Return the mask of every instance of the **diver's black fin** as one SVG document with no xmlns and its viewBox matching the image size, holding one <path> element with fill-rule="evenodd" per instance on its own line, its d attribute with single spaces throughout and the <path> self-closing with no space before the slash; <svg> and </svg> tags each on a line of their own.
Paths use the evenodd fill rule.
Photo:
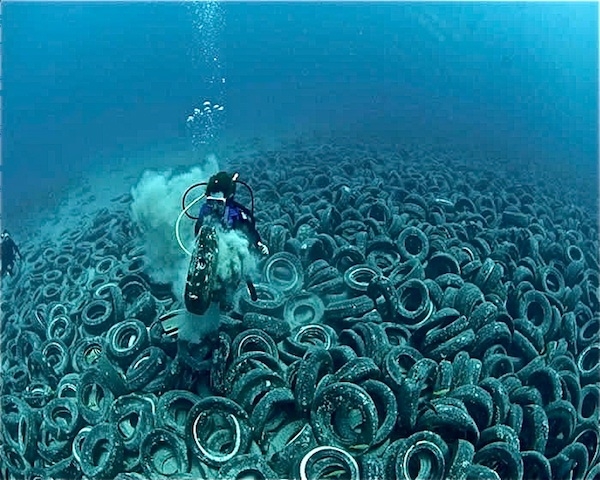
<svg viewBox="0 0 600 480">
<path fill-rule="evenodd" d="M 165 334 L 170 337 L 177 338 L 181 324 L 183 315 L 185 311 L 184 309 L 182 309 L 169 312 L 158 318 Z"/>
<path fill-rule="evenodd" d="M 258 298 L 255 286 L 251 280 L 247 280 L 246 283 L 248 291 L 249 294 L 252 301 L 257 301 Z"/>
<path fill-rule="evenodd" d="M 212 302 L 207 310 L 203 314 L 199 315 L 190 312 L 185 309 L 181 309 L 170 312 L 168 312 L 159 318 L 164 332 L 167 336 L 174 338 L 179 338 L 180 334 L 180 330 L 184 329 L 184 337 L 191 334 L 197 325 L 218 325 L 220 314 L 220 307 L 218 302 Z"/>
</svg>

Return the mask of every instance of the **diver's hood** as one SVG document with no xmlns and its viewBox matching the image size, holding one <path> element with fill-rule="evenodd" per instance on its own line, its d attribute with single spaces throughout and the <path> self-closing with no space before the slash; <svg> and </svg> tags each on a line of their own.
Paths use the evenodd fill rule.
<svg viewBox="0 0 600 480">
<path fill-rule="evenodd" d="M 222 193 L 225 198 L 228 198 L 234 195 L 236 190 L 236 180 L 239 175 L 236 172 L 232 175 L 222 171 L 210 177 L 206 189 L 206 193 L 207 197 L 211 196 L 218 193 Z"/>
</svg>

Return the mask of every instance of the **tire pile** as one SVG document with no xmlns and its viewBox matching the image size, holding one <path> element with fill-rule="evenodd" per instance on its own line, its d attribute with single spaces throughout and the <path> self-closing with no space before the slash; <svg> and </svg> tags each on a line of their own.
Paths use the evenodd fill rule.
<svg viewBox="0 0 600 480">
<path fill-rule="evenodd" d="M 515 180 L 474 165 L 468 168 L 449 154 L 412 149 L 375 149 L 362 145 L 294 145 L 250 156 L 239 154 L 232 163 L 255 191 L 258 227 L 272 254 L 260 263 L 261 279 L 255 284 L 258 300 L 252 301 L 244 284 L 236 291 L 216 333 L 198 345 L 179 342 L 165 335 L 158 318 L 182 306 L 169 287 L 155 282 L 129 215 L 130 197 L 126 194 L 58 239 L 32 241 L 22 247 L 27 259 L 18 276 L 5 284 L 0 310 L 2 316 L 0 477 L 24 479 L 233 479 L 248 475 L 263 478 L 411 479 L 416 478 L 494 479 L 600 478 L 600 344 L 598 229 L 595 213 L 562 198 L 542 179 Z"/>
</svg>

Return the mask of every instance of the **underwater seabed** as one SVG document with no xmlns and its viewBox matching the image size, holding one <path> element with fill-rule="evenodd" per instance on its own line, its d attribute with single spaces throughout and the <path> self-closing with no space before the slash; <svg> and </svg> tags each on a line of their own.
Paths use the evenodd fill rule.
<svg viewBox="0 0 600 480">
<path fill-rule="evenodd" d="M 221 315 L 218 330 L 198 339 L 197 343 L 179 342 L 163 333 L 159 317 L 182 306 L 181 294 L 156 277 L 135 212 L 135 185 L 141 172 L 114 173 L 133 182 L 122 190 L 91 191 L 70 196 L 53 227 L 21 243 L 25 259 L 16 277 L 4 280 L 1 303 L 2 435 L 0 463 L 3 478 L 232 479 L 245 474 L 267 479 L 452 478 L 463 479 L 600 478 L 600 347 L 598 217 L 554 188 L 557 179 L 502 174 L 503 166 L 469 161 L 444 150 L 296 141 L 269 150 L 238 148 L 228 155 L 227 166 L 254 188 L 258 229 L 272 254 L 258 263 L 255 302 L 242 283 Z"/>
</svg>

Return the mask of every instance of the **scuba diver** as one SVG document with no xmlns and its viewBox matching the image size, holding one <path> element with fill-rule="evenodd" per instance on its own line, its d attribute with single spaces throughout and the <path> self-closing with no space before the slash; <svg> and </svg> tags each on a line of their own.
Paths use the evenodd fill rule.
<svg viewBox="0 0 600 480">
<path fill-rule="evenodd" d="M 232 175 L 222 171 L 212 176 L 211 176 L 207 184 L 205 194 L 205 200 L 200 209 L 194 228 L 194 234 L 197 236 L 206 218 L 210 216 L 214 216 L 221 219 L 222 226 L 226 229 L 240 230 L 246 235 L 252 245 L 264 255 L 269 255 L 269 248 L 263 243 L 256 228 L 253 213 L 246 207 L 235 200 L 236 184 L 239 175 L 236 173 Z"/>
<path fill-rule="evenodd" d="M 256 228 L 254 216 L 254 197 L 251 188 L 244 182 L 238 179 L 238 173 L 232 174 L 222 171 L 212 176 L 207 182 L 197 183 L 188 187 L 182 198 L 182 210 L 175 224 L 175 235 L 182 250 L 190 256 L 190 260 L 183 295 L 185 308 L 169 312 L 160 318 L 165 333 L 170 336 L 191 339 L 212 326 L 219 325 L 219 308 L 229 302 L 230 286 L 243 278 L 243 274 L 238 278 L 220 278 L 217 267 L 219 252 L 218 231 L 240 231 L 248 240 L 249 246 L 263 255 L 269 255 L 269 250 L 262 240 Z M 180 236 L 180 222 L 184 215 L 195 221 L 194 230 L 194 245 L 191 251 L 186 248 Z M 247 188 L 251 199 L 251 208 L 246 207 L 235 200 L 236 186 L 238 182 Z M 205 192 L 186 206 L 186 198 L 190 191 L 197 187 L 206 185 Z M 246 277 L 246 284 L 250 298 L 257 301 L 257 292 L 250 278 Z M 203 200 L 197 217 L 190 214 L 189 210 Z"/>
<path fill-rule="evenodd" d="M 15 262 L 18 255 L 20 260 L 22 256 L 19 249 L 7 230 L 4 230 L 0 237 L 1 241 L 1 261 L 2 263 L 0 276 L 3 278 L 7 274 L 13 277 L 14 273 Z"/>
</svg>

